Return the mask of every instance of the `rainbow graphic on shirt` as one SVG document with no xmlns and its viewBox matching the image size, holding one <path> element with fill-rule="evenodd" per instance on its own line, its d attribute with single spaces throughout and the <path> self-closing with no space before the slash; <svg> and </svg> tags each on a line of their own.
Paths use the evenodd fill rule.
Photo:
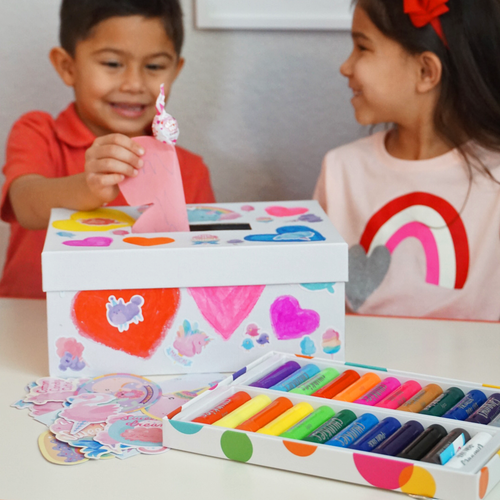
<svg viewBox="0 0 500 500">
<path fill-rule="evenodd" d="M 421 192 L 414 192 L 392 200 L 376 213 L 369 221 L 361 238 L 360 243 L 368 256 L 379 246 L 386 246 L 391 254 L 396 250 L 400 243 L 408 238 L 417 238 L 420 242 L 426 255 L 426 282 L 435 285 L 451 289 L 462 289 L 467 279 L 469 267 L 469 245 L 466 231 L 460 215 L 453 206 L 443 199 L 432 194 Z"/>
</svg>

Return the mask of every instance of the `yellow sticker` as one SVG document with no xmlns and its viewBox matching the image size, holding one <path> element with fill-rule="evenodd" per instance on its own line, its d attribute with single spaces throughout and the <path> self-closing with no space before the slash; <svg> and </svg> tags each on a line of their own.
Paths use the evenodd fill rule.
<svg viewBox="0 0 500 500">
<path fill-rule="evenodd" d="M 86 212 L 81 211 L 73 213 L 69 219 L 56 221 L 52 224 L 53 227 L 60 230 L 80 232 L 85 232 L 108 231 L 131 226 L 135 223 L 135 219 L 127 214 L 119 210 L 108 208 L 101 208 L 94 211 Z"/>
<path fill-rule="evenodd" d="M 57 440 L 52 432 L 46 431 L 39 436 L 38 441 L 39 449 L 46 460 L 57 465 L 74 465 L 83 463 L 89 460 L 76 448 L 72 447 L 68 444 Z"/>
</svg>

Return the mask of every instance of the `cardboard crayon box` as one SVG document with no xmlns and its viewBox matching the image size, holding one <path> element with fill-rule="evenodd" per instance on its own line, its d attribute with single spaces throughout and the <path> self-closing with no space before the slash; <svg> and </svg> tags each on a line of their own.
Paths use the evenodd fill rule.
<svg viewBox="0 0 500 500">
<path fill-rule="evenodd" d="M 145 375 L 224 371 L 234 371 L 273 350 L 344 360 L 344 285 L 348 275 L 347 246 L 316 201 L 202 205 L 188 205 L 190 232 L 135 234 L 130 228 L 147 207 L 111 207 L 89 212 L 53 209 L 42 256 L 43 287 L 47 294 L 48 336 L 50 375 L 59 377 L 96 376 L 117 371 Z"/>
<path fill-rule="evenodd" d="M 270 352 L 220 383 L 215 389 L 207 391 L 181 407 L 176 414 L 165 417 L 163 427 L 164 445 L 174 449 L 242 462 L 307 474 L 420 496 L 445 500 L 481 500 L 500 482 L 500 428 L 494 426 L 365 405 L 256 387 L 249 385 L 293 359 L 303 367 L 313 362 L 319 369 L 334 368 L 342 375 L 346 370 L 355 370 L 360 376 L 373 372 L 381 378 L 395 377 L 402 383 L 415 380 L 423 387 L 429 384 L 437 384 L 445 391 L 452 387 L 458 387 L 465 393 L 479 389 L 488 397 L 499 391 L 479 384 L 330 360 Z M 224 401 L 243 390 L 252 398 L 265 394 L 272 401 L 284 396 L 294 405 L 307 402 L 315 409 L 325 405 L 337 414 L 343 410 L 351 410 L 357 417 L 369 412 L 380 420 L 393 416 L 403 425 L 411 420 L 419 422 L 426 429 L 433 424 L 440 424 L 448 433 L 459 428 L 468 432 L 473 440 L 480 432 L 491 436 L 482 449 L 458 469 L 435 463 L 411 460 L 322 444 L 193 422 L 194 419 L 224 405 Z"/>
</svg>

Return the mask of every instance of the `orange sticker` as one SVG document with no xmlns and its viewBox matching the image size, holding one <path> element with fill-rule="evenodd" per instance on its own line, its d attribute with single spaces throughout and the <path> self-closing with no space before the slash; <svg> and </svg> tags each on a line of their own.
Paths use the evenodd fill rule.
<svg viewBox="0 0 500 500">
<path fill-rule="evenodd" d="M 163 245 L 175 242 L 175 240 L 171 238 L 165 237 L 155 237 L 151 238 L 141 237 L 127 237 L 122 241 L 135 245 L 148 247 L 146 246 L 154 246 Z"/>
</svg>

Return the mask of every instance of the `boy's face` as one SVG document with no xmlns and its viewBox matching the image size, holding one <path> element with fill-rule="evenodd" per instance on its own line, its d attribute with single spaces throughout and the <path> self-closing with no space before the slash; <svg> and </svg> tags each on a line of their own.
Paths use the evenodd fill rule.
<svg viewBox="0 0 500 500">
<path fill-rule="evenodd" d="M 165 86 L 165 94 L 167 99 L 172 85 L 181 70 L 184 61 L 178 58 L 171 40 L 167 35 L 160 19 L 156 18 L 149 19 L 139 16 L 109 18 L 94 27 L 89 37 L 77 44 L 74 58 L 68 57 L 64 72 L 59 71 L 65 83 L 74 88 L 77 112 L 89 129 L 97 136 L 106 135 L 110 133 L 121 133 L 130 137 L 143 135 L 151 123 L 156 113 L 155 104 L 162 82 Z"/>
</svg>

